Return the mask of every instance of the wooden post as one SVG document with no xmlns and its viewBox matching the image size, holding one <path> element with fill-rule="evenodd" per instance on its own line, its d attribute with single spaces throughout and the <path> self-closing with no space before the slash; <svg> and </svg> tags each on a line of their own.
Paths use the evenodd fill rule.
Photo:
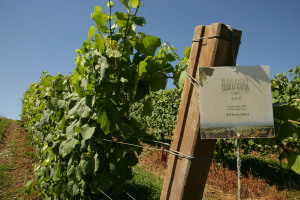
<svg viewBox="0 0 300 200">
<path fill-rule="evenodd" d="M 171 149 L 182 153 L 186 155 L 196 157 L 201 159 L 196 159 L 190 160 L 169 154 L 168 169 L 165 177 L 161 196 L 160 200 L 193 200 L 202 198 L 211 162 L 211 159 L 207 158 L 213 156 L 216 140 L 201 139 L 200 134 L 200 101 L 198 89 L 193 86 L 188 75 L 185 80 L 184 90 L 182 94 L 174 136 Z M 233 62 L 232 49 L 233 43 L 231 39 L 232 30 L 226 25 L 220 23 L 216 23 L 208 26 L 197 26 L 195 30 L 188 69 L 187 73 L 199 81 L 198 67 L 223 66 L 233 66 Z M 241 35 L 241 31 L 233 29 L 234 35 L 235 52 L 237 56 Z"/>
</svg>

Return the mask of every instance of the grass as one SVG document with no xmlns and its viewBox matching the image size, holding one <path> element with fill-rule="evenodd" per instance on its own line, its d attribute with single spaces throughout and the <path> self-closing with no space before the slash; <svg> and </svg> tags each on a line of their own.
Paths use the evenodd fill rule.
<svg viewBox="0 0 300 200">
<path fill-rule="evenodd" d="M 9 173 L 14 169 L 14 165 L 6 163 L 0 166 L 0 192 L 6 187 L 10 186 L 12 182 L 12 178 Z"/>
<path fill-rule="evenodd" d="M 2 141 L 3 135 L 6 129 L 11 122 L 11 120 L 4 117 L 0 117 L 0 144 Z"/>
<path fill-rule="evenodd" d="M 130 179 L 132 180 L 126 182 L 125 185 L 124 190 L 133 197 L 138 200 L 140 199 L 147 200 L 158 200 L 160 199 L 160 195 L 163 182 L 163 179 L 157 177 L 150 172 L 138 167 L 133 167 L 133 179 Z M 128 200 L 126 199 L 130 200 L 133 198 L 131 198 L 127 195 L 124 193 L 121 199 Z"/>
</svg>

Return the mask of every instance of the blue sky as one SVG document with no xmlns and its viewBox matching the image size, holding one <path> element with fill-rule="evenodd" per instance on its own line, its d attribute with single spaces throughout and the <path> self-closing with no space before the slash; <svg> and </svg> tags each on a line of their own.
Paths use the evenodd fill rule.
<svg viewBox="0 0 300 200">
<path fill-rule="evenodd" d="M 73 72 L 76 54 L 75 50 L 80 48 L 82 44 L 87 38 L 88 30 L 94 23 L 90 16 L 97 4 L 106 10 L 106 0 L 0 0 L 0 116 L 16 119 L 20 119 L 22 95 L 32 82 L 38 82 L 42 71 L 48 71 L 53 75 L 60 73 L 66 75 Z M 300 0 L 285 1 L 281 0 L 211 0 L 207 1 L 195 0 L 143 0 L 144 6 L 140 9 L 140 13 L 147 21 L 146 26 L 139 30 L 147 34 L 156 36 L 161 38 L 163 43 L 167 41 L 178 49 L 178 54 L 182 57 L 184 48 L 191 45 L 195 27 L 199 25 L 208 25 L 218 22 L 230 25 L 234 28 L 242 30 L 241 44 L 237 61 L 238 65 L 271 65 L 271 77 L 277 74 L 288 70 L 299 64 L 300 54 Z"/>
</svg>

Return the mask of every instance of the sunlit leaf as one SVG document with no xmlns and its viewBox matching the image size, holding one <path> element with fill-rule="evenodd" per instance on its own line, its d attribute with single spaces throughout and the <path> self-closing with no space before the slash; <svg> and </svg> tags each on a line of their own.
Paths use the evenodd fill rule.
<svg viewBox="0 0 300 200">
<path fill-rule="evenodd" d="M 186 76 L 186 72 L 184 71 L 182 72 L 181 73 L 179 78 L 179 82 L 178 80 L 179 84 L 178 83 L 179 87 L 179 88 L 183 88 L 185 81 Z"/>
<path fill-rule="evenodd" d="M 147 62 L 145 61 L 141 61 L 139 64 L 139 69 L 138 67 L 139 71 L 138 69 L 139 77 L 142 77 L 146 72 L 147 74 Z"/>
<path fill-rule="evenodd" d="M 161 39 L 155 36 L 147 35 L 143 33 L 139 33 L 141 37 L 141 42 L 137 43 L 136 44 L 135 48 L 140 52 L 144 54 L 146 56 L 153 56 L 155 53 L 157 48 L 160 47 L 161 43 Z"/>
<path fill-rule="evenodd" d="M 104 13 L 103 13 L 101 8 L 100 6 L 96 6 L 94 11 L 91 15 L 91 18 L 96 22 L 97 26 L 98 29 L 105 33 L 109 32 L 108 31 L 107 26 L 106 28 L 106 24 L 108 20 L 108 16 Z"/>
<path fill-rule="evenodd" d="M 96 31 L 95 26 L 91 26 L 88 33 L 88 39 L 91 39 L 95 32 Z"/>
<path fill-rule="evenodd" d="M 95 154 L 94 159 L 95 166 L 94 167 L 94 171 L 95 175 L 98 170 L 100 166 L 100 161 L 98 157 L 98 154 Z"/>
<path fill-rule="evenodd" d="M 71 152 L 75 147 L 78 141 L 78 140 L 74 138 L 71 138 L 69 139 L 65 142 L 64 142 L 61 144 L 65 153 L 67 154 Z"/>
<path fill-rule="evenodd" d="M 130 0 L 132 7 L 135 8 L 138 6 L 139 2 L 139 0 Z"/>
<path fill-rule="evenodd" d="M 83 138 L 83 140 L 85 140 L 90 139 L 93 135 L 95 131 L 95 127 L 96 129 L 95 125 L 90 126 L 89 124 L 86 124 L 82 126 L 81 129 L 81 134 Z"/>
<path fill-rule="evenodd" d="M 95 41 L 94 46 L 98 49 L 99 53 L 102 53 L 100 54 L 104 53 L 105 46 L 104 45 L 104 40 L 102 39 L 100 34 L 98 33 L 96 34 L 95 35 Z"/>
</svg>

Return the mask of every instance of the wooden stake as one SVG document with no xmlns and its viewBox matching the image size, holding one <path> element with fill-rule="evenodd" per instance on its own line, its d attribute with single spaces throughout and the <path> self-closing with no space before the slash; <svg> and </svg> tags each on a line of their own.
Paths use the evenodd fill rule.
<svg viewBox="0 0 300 200">
<path fill-rule="evenodd" d="M 182 94 L 174 136 L 171 149 L 187 155 L 199 158 L 190 160 L 172 155 L 169 155 L 168 164 L 168 169 L 165 177 L 161 196 L 160 200 L 188 200 L 201 199 L 203 194 L 211 162 L 211 159 L 207 158 L 213 156 L 216 140 L 201 139 L 200 134 L 200 112 L 199 108 L 200 104 L 198 89 L 193 86 L 188 75 L 185 80 L 184 89 Z M 231 32 L 227 25 L 216 23 L 208 26 L 197 26 L 195 30 L 188 69 L 187 73 L 199 81 L 198 67 L 223 66 L 232 66 L 233 62 Z M 235 49 L 237 54 L 239 47 L 241 35 L 241 31 L 234 29 Z"/>
</svg>

